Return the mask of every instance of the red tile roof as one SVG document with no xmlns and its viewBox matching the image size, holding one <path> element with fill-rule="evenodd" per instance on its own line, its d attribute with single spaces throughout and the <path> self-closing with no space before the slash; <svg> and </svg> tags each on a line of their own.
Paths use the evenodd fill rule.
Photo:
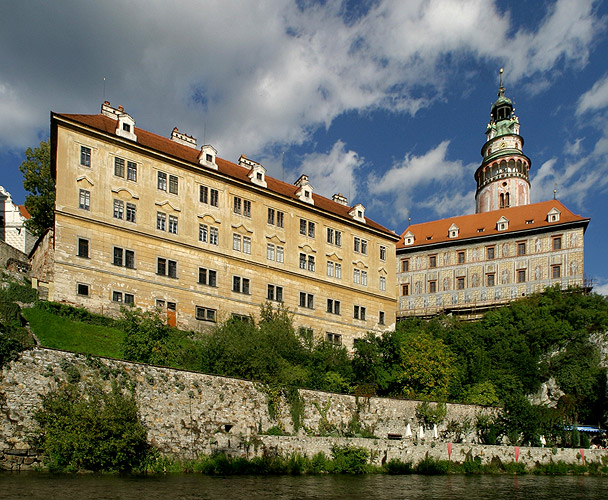
<svg viewBox="0 0 608 500">
<path fill-rule="evenodd" d="M 137 137 L 137 144 L 144 147 L 189 163 L 202 170 L 209 170 L 199 164 L 198 157 L 201 150 L 180 144 L 169 139 L 136 127 L 134 131 Z M 340 217 L 363 228 L 367 227 L 381 232 L 395 239 L 398 237 L 394 232 L 366 217 L 366 225 L 353 220 L 349 213 L 353 208 L 313 193 L 314 206 L 318 209 Z M 91 115 L 75 114 L 60 114 L 52 113 L 52 117 L 58 117 L 87 126 L 105 133 L 114 136 L 116 131 L 117 121 L 102 114 Z M 251 184 L 248 174 L 250 169 L 220 158 L 216 156 L 216 163 L 218 167 L 218 172 L 231 178 Z M 273 178 L 269 176 L 265 176 L 268 188 L 272 192 L 298 201 L 296 194 L 298 187 Z"/>
<path fill-rule="evenodd" d="M 450 218 L 410 225 L 401 235 L 397 245 L 397 249 L 409 248 L 446 242 L 460 241 L 472 238 L 494 236 L 514 233 L 519 231 L 546 228 L 571 223 L 581 223 L 586 227 L 590 219 L 575 215 L 558 200 L 550 200 L 537 203 L 487 212 Z M 547 214 L 553 207 L 560 211 L 560 222 L 548 222 Z M 503 215 L 508 221 L 508 229 L 501 231 L 497 230 L 497 222 Z M 404 236 L 409 230 L 414 236 L 414 244 L 404 246 Z M 454 223 L 459 229 L 458 237 L 448 238 L 448 231 Z"/>
<path fill-rule="evenodd" d="M 18 205 L 19 211 L 22 217 L 23 217 L 30 220 L 31 216 L 25 205 Z"/>
</svg>

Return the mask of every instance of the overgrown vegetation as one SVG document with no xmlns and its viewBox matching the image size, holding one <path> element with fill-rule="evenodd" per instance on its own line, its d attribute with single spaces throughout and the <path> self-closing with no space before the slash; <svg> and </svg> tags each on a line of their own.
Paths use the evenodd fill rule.
<svg viewBox="0 0 608 500">
<path fill-rule="evenodd" d="M 19 352 L 31 344 L 31 340 L 27 331 L 22 325 L 20 313 L 20 307 L 16 302 L 28 303 L 37 300 L 36 292 L 26 283 L 15 280 L 3 274 L 0 281 L 0 368 L 6 363 L 16 358 Z"/>
<path fill-rule="evenodd" d="M 606 370 L 600 367 L 598 347 L 589 341 L 590 335 L 608 330 L 608 302 L 605 297 L 573 290 L 548 289 L 544 293 L 527 297 L 490 312 L 477 322 L 463 322 L 447 317 L 430 320 L 408 319 L 397 324 L 396 330 L 377 337 L 371 334 L 356 344 L 351 358 L 345 348 L 315 339 L 309 331 L 295 331 L 289 310 L 264 303 L 257 321 L 226 320 L 207 336 L 170 329 L 157 315 L 127 309 L 122 322 L 97 319 L 82 310 L 49 304 L 38 306 L 45 311 L 51 311 L 86 322 L 107 321 L 117 330 L 96 348 L 78 346 L 76 335 L 69 342 L 71 326 L 58 335 L 65 344 L 47 342 L 45 328 L 51 320 L 44 316 L 38 324 L 31 319 L 32 328 L 42 338 L 45 345 L 255 380 L 288 396 L 293 423 L 297 428 L 299 419 L 298 402 L 292 389 L 299 387 L 364 395 L 379 395 L 501 406 L 506 410 L 501 418 L 484 417 L 473 423 L 480 439 L 488 443 L 536 444 L 543 435 L 550 445 L 564 446 L 574 442 L 572 436 L 562 430 L 564 424 L 581 423 L 605 425 L 608 409 L 606 398 Z M 531 405 L 527 397 L 552 376 L 565 393 L 553 410 Z M 88 328 L 78 333 L 78 339 L 91 335 Z M 452 425 L 455 437 L 464 431 Z M 30 319 L 31 309 L 24 313 Z"/>
<path fill-rule="evenodd" d="M 111 392 L 106 392 L 96 386 L 80 387 L 73 378 L 71 383 L 65 384 L 58 389 L 43 396 L 41 408 L 34 415 L 41 429 L 39 446 L 48 458 L 47 466 L 52 471 L 65 471 L 72 472 L 84 470 L 122 472 L 140 468 L 145 461 L 147 455 L 146 430 L 139 419 L 137 405 L 132 397 L 124 394 L 114 381 Z"/>
</svg>

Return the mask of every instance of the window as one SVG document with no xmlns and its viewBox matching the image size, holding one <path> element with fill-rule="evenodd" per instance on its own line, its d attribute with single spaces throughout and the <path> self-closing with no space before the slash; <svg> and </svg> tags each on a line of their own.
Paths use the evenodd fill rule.
<svg viewBox="0 0 608 500">
<path fill-rule="evenodd" d="M 78 243 L 77 256 L 85 258 L 89 258 L 89 240 L 87 239 L 82 238 L 78 238 Z"/>
<path fill-rule="evenodd" d="M 123 266 L 127 268 L 134 269 L 135 267 L 135 260 L 134 251 L 130 250 L 126 250 L 122 248 L 118 247 L 114 247 L 113 252 L 113 264 L 117 266 Z"/>
<path fill-rule="evenodd" d="M 342 232 L 334 229 L 332 228 L 327 228 L 327 241 L 328 243 L 333 244 L 337 246 L 341 246 Z"/>
<path fill-rule="evenodd" d="M 134 295 L 129 293 L 125 293 L 118 291 L 113 291 L 112 297 L 112 301 L 122 303 L 129 305 L 134 305 Z"/>
<path fill-rule="evenodd" d="M 173 278 L 177 278 L 177 265 L 176 261 L 170 260 L 163 258 L 157 258 L 157 275 L 167 276 Z"/>
<path fill-rule="evenodd" d="M 241 251 L 247 254 L 251 254 L 251 238 L 246 236 L 242 236 L 236 233 L 233 233 L 233 250 L 237 251 Z"/>
<path fill-rule="evenodd" d="M 312 255 L 308 255 L 304 253 L 300 253 L 299 256 L 299 265 L 300 269 L 306 269 L 312 272 L 316 271 L 315 270 L 315 257 Z"/>
<path fill-rule="evenodd" d="M 517 281 L 518 283 L 522 283 L 526 281 L 526 271 L 524 270 L 517 270 Z"/>
<path fill-rule="evenodd" d="M 164 191 L 167 191 L 167 174 L 163 172 L 158 172 L 157 177 L 157 189 Z"/>
<path fill-rule="evenodd" d="M 326 334 L 326 341 L 331 344 L 334 345 L 341 345 L 342 343 L 342 335 L 340 334 L 328 332 Z"/>
<path fill-rule="evenodd" d="M 275 260 L 282 263 L 284 260 L 284 247 L 280 246 L 276 246 L 273 244 L 267 244 L 267 260 Z"/>
<path fill-rule="evenodd" d="M 465 262 L 465 252 L 463 251 L 459 251 L 457 257 L 458 264 L 464 264 Z"/>
<path fill-rule="evenodd" d="M 561 236 L 556 236 L 558 237 L 553 237 L 552 242 L 552 247 L 554 251 L 559 250 L 561 250 L 562 246 Z"/>
<path fill-rule="evenodd" d="M 340 301 L 332 299 L 327 299 L 327 312 L 333 314 L 340 315 L 340 305 L 341 305 Z"/>
<path fill-rule="evenodd" d="M 198 283 L 201 284 L 213 287 L 217 287 L 217 271 L 205 268 L 199 268 L 199 274 Z"/>
<path fill-rule="evenodd" d="M 401 261 L 401 272 L 408 272 L 409 270 L 409 259 L 405 259 Z"/>
<path fill-rule="evenodd" d="M 173 175 L 169 175 L 169 192 L 173 194 L 178 194 L 178 177 Z"/>
<path fill-rule="evenodd" d="M 243 278 L 239 276 L 233 276 L 233 282 L 232 291 L 238 293 L 246 294 L 250 294 L 250 280 L 247 278 Z"/>
<path fill-rule="evenodd" d="M 435 255 L 431 255 L 433 256 L 429 256 L 429 267 L 431 268 L 435 268 L 437 264 L 437 256 Z"/>
<path fill-rule="evenodd" d="M 551 267 L 551 274 L 553 279 L 556 279 L 561 277 L 561 266 L 559 265 L 555 265 Z"/>
<path fill-rule="evenodd" d="M 380 276 L 379 281 L 379 287 L 380 291 L 386 291 L 386 277 L 382 276 Z"/>
<path fill-rule="evenodd" d="M 91 165 L 91 148 L 85 146 L 81 146 L 80 151 L 80 164 L 83 166 L 90 167 Z"/>
<path fill-rule="evenodd" d="M 327 276 L 332 277 L 334 276 L 334 263 L 330 261 L 328 261 L 327 264 Z"/>
<path fill-rule="evenodd" d="M 524 256 L 526 253 L 526 243 L 524 242 L 519 242 L 517 245 L 517 255 L 520 256 Z"/>
<path fill-rule="evenodd" d="M 487 274 L 486 278 L 487 286 L 490 287 L 495 286 L 495 274 L 491 273 L 492 274 Z"/>
<path fill-rule="evenodd" d="M 166 229 L 166 214 L 162 212 L 157 212 L 157 226 L 156 226 L 158 230 L 165 231 Z"/>
<path fill-rule="evenodd" d="M 133 181 L 136 182 L 137 180 L 137 165 L 135 162 L 129 161 L 127 163 L 127 180 Z"/>
<path fill-rule="evenodd" d="M 251 254 L 251 238 L 246 236 L 243 236 L 243 253 L 250 254 Z"/>
<path fill-rule="evenodd" d="M 136 205 L 131 203 L 127 203 L 126 206 L 126 221 L 134 223 L 136 222 Z"/>
<path fill-rule="evenodd" d="M 79 208 L 85 210 L 90 210 L 90 193 L 88 190 L 80 189 L 79 194 Z"/>
<path fill-rule="evenodd" d="M 125 160 L 121 158 L 117 157 L 115 157 L 114 168 L 114 175 L 120 177 L 124 177 L 125 169 Z"/>
<path fill-rule="evenodd" d="M 409 284 L 403 284 L 402 287 L 402 295 L 404 296 L 408 296 L 409 294 Z"/>
<path fill-rule="evenodd" d="M 282 302 L 283 300 L 283 287 L 275 285 L 269 284 L 268 283 L 267 290 L 267 300 L 274 301 Z"/>
<path fill-rule="evenodd" d="M 355 305 L 353 311 L 353 315 L 354 319 L 365 320 L 366 318 L 366 308 L 362 306 Z"/>
<path fill-rule="evenodd" d="M 197 320 L 213 322 L 215 323 L 217 320 L 217 310 L 206 307 L 196 306 L 196 312 L 195 312 Z"/>
<path fill-rule="evenodd" d="M 218 245 L 219 237 L 219 231 L 217 227 L 209 226 L 205 224 L 199 224 L 199 241 L 204 243 L 208 243 L 214 245 Z"/>
<path fill-rule="evenodd" d="M 83 296 L 89 296 L 89 285 L 87 284 L 78 283 L 77 286 L 77 294 Z"/>
<path fill-rule="evenodd" d="M 335 278 L 340 279 L 341 279 L 342 275 L 341 270 L 341 264 L 339 263 L 335 263 Z"/>
<path fill-rule="evenodd" d="M 383 311 L 379 311 L 379 317 L 378 322 L 380 325 L 384 325 L 385 323 L 385 313 Z"/>
<path fill-rule="evenodd" d="M 314 307 L 314 298 L 313 294 L 308 293 L 304 292 L 300 292 L 299 295 L 299 306 L 311 309 L 315 308 Z"/>
<path fill-rule="evenodd" d="M 380 260 L 385 261 L 386 259 L 386 246 L 381 245 L 379 251 L 380 256 Z"/>
<path fill-rule="evenodd" d="M 354 251 L 365 255 L 367 254 L 367 241 L 358 237 L 354 237 Z"/>
<path fill-rule="evenodd" d="M 236 313 L 232 313 L 231 315 L 231 319 L 237 321 L 239 321 L 247 323 L 253 323 L 253 320 L 251 316 Z"/>
<path fill-rule="evenodd" d="M 491 246 L 493 247 L 487 247 L 486 250 L 486 256 L 488 260 L 493 260 L 495 257 L 495 247 Z"/>
<path fill-rule="evenodd" d="M 428 286 L 429 284 L 428 290 L 429 288 L 429 293 L 436 293 L 437 289 L 437 282 L 435 281 L 429 281 Z"/>
<path fill-rule="evenodd" d="M 169 216 L 169 219 L 168 232 L 172 234 L 178 234 L 178 218 L 175 216 Z"/>
<path fill-rule="evenodd" d="M 113 217 L 119 219 L 123 219 L 124 211 L 124 202 L 120 200 L 114 200 L 113 205 Z"/>
<path fill-rule="evenodd" d="M 300 234 L 313 238 L 315 237 L 315 223 L 311 221 L 308 221 L 304 219 L 300 219 Z"/>
<path fill-rule="evenodd" d="M 247 200 L 243 200 L 242 198 L 234 196 L 233 201 L 233 212 L 240 215 L 241 214 L 247 217 L 251 217 L 251 201 Z"/>
<path fill-rule="evenodd" d="M 367 286 L 367 271 L 361 271 L 361 283 L 363 286 Z"/>
<path fill-rule="evenodd" d="M 200 202 L 211 205 L 217 207 L 219 199 L 219 194 L 217 189 L 210 188 L 206 186 L 200 186 Z"/>
<path fill-rule="evenodd" d="M 247 217 L 251 217 L 251 201 L 245 200 L 243 200 L 243 215 Z"/>
<path fill-rule="evenodd" d="M 353 272 L 353 283 L 358 284 L 360 283 L 360 270 L 358 269 L 354 269 Z"/>
<path fill-rule="evenodd" d="M 123 131 L 130 132 L 131 127 L 130 124 L 126 123 L 123 123 L 122 126 Z"/>
<path fill-rule="evenodd" d="M 267 220 L 268 224 L 273 225 L 275 224 L 275 219 L 276 213 L 275 209 L 269 208 L 268 209 L 268 216 Z"/>
<path fill-rule="evenodd" d="M 457 277 L 456 280 L 457 289 L 459 290 L 463 290 L 465 287 L 465 278 L 463 277 Z"/>
<path fill-rule="evenodd" d="M 236 195 L 233 199 L 233 212 L 236 214 L 241 214 L 242 208 L 242 200 L 240 197 L 236 197 Z"/>
</svg>

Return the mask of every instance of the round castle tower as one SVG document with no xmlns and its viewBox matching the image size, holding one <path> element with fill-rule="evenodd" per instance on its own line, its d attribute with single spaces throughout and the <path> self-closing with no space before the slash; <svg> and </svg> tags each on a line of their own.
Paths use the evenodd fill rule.
<svg viewBox="0 0 608 500">
<path fill-rule="evenodd" d="M 524 140 L 519 134 L 520 125 L 517 117 L 514 113 L 515 109 L 511 100 L 504 95 L 505 88 L 502 83 L 503 68 L 500 72 L 500 83 L 497 101 L 492 105 L 490 121 L 486 130 L 487 140 L 481 151 L 483 159 L 481 164 L 474 174 L 477 183 L 476 198 L 476 213 L 486 212 L 516 206 L 526 205 L 530 203 L 530 191 L 529 172 L 531 161 L 522 151 Z"/>
</svg>

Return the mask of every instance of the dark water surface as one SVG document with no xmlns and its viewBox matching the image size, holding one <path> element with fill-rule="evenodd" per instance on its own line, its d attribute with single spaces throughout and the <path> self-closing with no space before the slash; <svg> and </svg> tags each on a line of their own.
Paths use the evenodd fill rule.
<svg viewBox="0 0 608 500">
<path fill-rule="evenodd" d="M 110 500 L 134 499 L 141 500 L 182 500 L 199 499 L 220 500 L 243 499 L 247 500 L 286 499 L 371 499 L 375 500 L 428 499 L 432 498 L 462 500 L 491 499 L 551 500 L 564 499 L 608 500 L 608 478 L 572 476 L 549 477 L 541 476 L 396 476 L 374 475 L 357 477 L 345 476 L 209 477 L 193 474 L 185 475 L 132 476 L 120 477 L 107 475 L 53 475 L 41 473 L 0 473 L 0 500 L 53 500 L 57 499 Z"/>
</svg>

